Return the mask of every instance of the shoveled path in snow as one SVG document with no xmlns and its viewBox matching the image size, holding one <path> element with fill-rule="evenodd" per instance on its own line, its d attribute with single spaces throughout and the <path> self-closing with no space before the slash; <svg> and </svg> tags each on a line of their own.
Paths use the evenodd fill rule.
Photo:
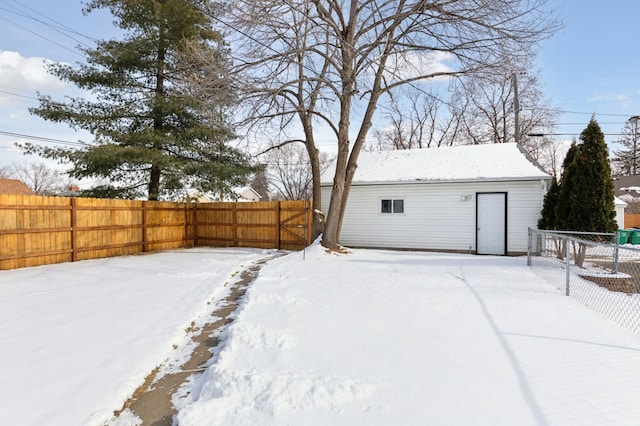
<svg viewBox="0 0 640 426">
<path fill-rule="evenodd" d="M 241 299 L 248 287 L 257 277 L 262 266 L 271 259 L 284 255 L 283 251 L 258 260 L 234 274 L 234 278 L 230 282 L 224 284 L 230 286 L 229 293 L 221 302 L 221 306 L 212 313 L 207 321 L 203 326 L 195 328 L 192 339 L 197 345 L 192 351 L 188 360 L 175 371 L 170 372 L 160 377 L 159 371 L 163 371 L 161 366 L 156 367 L 147 377 L 144 382 L 125 403 L 122 410 L 117 412 L 115 417 L 128 410 L 138 419 L 145 425 L 164 426 L 171 426 L 174 422 L 174 416 L 177 412 L 172 402 L 172 398 L 178 389 L 189 380 L 192 376 L 205 370 L 205 366 L 213 355 L 212 351 L 219 343 L 219 336 L 225 326 L 233 322 L 233 316 Z M 114 419 L 114 423 L 119 422 Z"/>
<path fill-rule="evenodd" d="M 195 248 L 151 254 L 101 259 L 5 271 L 0 272 L 0 423 L 10 425 L 104 425 L 153 369 L 165 359 L 170 358 L 175 364 L 162 366 L 167 372 L 186 362 L 195 344 L 191 339 L 194 329 L 201 327 L 230 291 L 224 284 L 231 281 L 234 274 L 258 260 L 273 254 L 273 250 L 233 248 Z"/>
</svg>

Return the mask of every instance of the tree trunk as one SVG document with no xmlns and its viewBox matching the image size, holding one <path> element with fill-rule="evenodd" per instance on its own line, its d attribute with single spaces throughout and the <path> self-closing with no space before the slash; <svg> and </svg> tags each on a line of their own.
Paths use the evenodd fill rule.
<svg viewBox="0 0 640 426">
<path fill-rule="evenodd" d="M 315 211 L 312 216 L 313 220 L 312 229 L 312 238 L 315 240 L 324 230 L 324 226 L 325 222 L 324 217 L 320 214 L 316 214 L 316 211 L 322 211 L 322 200 L 320 174 L 321 174 L 319 155 L 318 149 L 316 148 L 313 133 L 313 129 L 310 120 L 303 120 L 303 125 L 306 137 L 305 140 L 305 144 L 312 172 L 312 204 Z"/>
<path fill-rule="evenodd" d="M 584 262 L 586 258 L 586 255 L 587 245 L 583 243 L 578 243 L 578 247 L 576 250 L 575 244 L 574 242 L 574 249 L 575 257 L 574 261 L 575 265 L 581 268 L 583 267 Z"/>
<path fill-rule="evenodd" d="M 159 47 L 156 53 L 156 59 L 157 63 L 156 76 L 155 97 L 156 103 L 153 108 L 153 127 L 156 132 L 156 137 L 153 142 L 153 149 L 157 151 L 162 151 L 162 146 L 158 141 L 157 134 L 163 130 L 163 117 L 162 110 L 159 106 L 164 101 L 164 67 L 165 61 L 164 32 L 160 28 L 159 43 Z M 148 190 L 148 200 L 158 200 L 160 195 L 160 182 L 162 173 L 162 169 L 157 163 L 153 163 L 151 167 Z"/>
<path fill-rule="evenodd" d="M 161 171 L 159 167 L 154 164 L 151 168 L 149 183 L 148 192 L 148 199 L 156 202 L 159 198 L 160 192 L 160 183 Z"/>
<path fill-rule="evenodd" d="M 328 211 L 325 219 L 325 223 L 322 241 L 323 246 L 331 250 L 336 250 L 340 248 L 339 240 L 342 211 L 342 207 L 346 200 L 343 201 L 345 186 L 346 171 L 347 165 L 347 160 L 349 152 L 349 145 L 348 140 L 342 140 L 339 146 L 339 150 L 336 160 L 336 168 Z"/>
</svg>

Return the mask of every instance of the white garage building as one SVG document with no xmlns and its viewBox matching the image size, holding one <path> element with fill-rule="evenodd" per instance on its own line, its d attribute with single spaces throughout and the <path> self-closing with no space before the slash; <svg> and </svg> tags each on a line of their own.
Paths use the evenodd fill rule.
<svg viewBox="0 0 640 426">
<path fill-rule="evenodd" d="M 342 245 L 349 247 L 416 249 L 499 255 L 521 254 L 527 251 L 528 227 L 536 227 L 551 176 L 544 172 L 517 144 L 507 143 L 361 153 L 347 204 L 340 241 Z M 327 213 L 335 169 L 333 163 L 322 175 L 322 204 Z"/>
</svg>

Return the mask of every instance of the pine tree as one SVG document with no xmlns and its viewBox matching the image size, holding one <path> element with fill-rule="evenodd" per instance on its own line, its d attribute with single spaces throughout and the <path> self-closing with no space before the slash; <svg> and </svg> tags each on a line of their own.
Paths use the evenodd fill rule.
<svg viewBox="0 0 640 426">
<path fill-rule="evenodd" d="M 574 204 L 575 193 L 563 188 L 563 184 L 572 180 L 575 174 L 574 159 L 578 152 L 579 147 L 575 141 L 574 141 L 567 152 L 563 161 L 561 179 L 559 183 L 558 192 L 553 217 L 554 215 L 554 222 L 549 224 L 553 229 L 562 230 L 566 230 L 571 228 L 571 225 L 567 223 L 567 219 L 569 216 L 569 212 L 572 204 Z M 572 186 L 569 183 L 567 187 Z"/>
<path fill-rule="evenodd" d="M 543 206 L 540 219 L 538 221 L 537 225 L 539 229 L 549 230 L 556 229 L 556 221 L 555 210 L 558 203 L 560 187 L 555 176 L 552 179 L 551 184 L 544 198 Z"/>
<path fill-rule="evenodd" d="M 227 61 L 224 41 L 220 33 L 213 30 L 210 18 L 198 8 L 199 0 L 92 0 L 86 5 L 85 13 L 107 8 L 115 18 L 115 24 L 125 32 L 121 40 L 98 41 L 95 49 L 83 49 L 87 62 L 76 68 L 62 64 L 54 64 L 49 70 L 58 77 L 92 93 L 93 99 L 72 99 L 65 102 L 55 101 L 46 96 L 40 96 L 40 106 L 30 111 L 49 121 L 69 123 L 73 128 L 87 130 L 95 136 L 95 141 L 79 149 L 46 148 L 25 144 L 26 151 L 72 163 L 70 175 L 77 178 L 102 178 L 109 182 L 90 191 L 93 196 L 120 197 L 147 196 L 151 201 L 168 196 L 175 190 L 188 187 L 209 191 L 245 184 L 249 174 L 258 170 L 249 163 L 248 157 L 227 144 L 234 136 L 225 112 L 233 98 L 224 71 Z M 219 60 L 218 75 L 203 75 L 189 60 L 188 52 L 191 45 L 210 49 Z M 194 91 L 192 79 L 209 79 L 218 82 L 210 92 Z"/>
<path fill-rule="evenodd" d="M 591 120 L 580 136 L 582 143 L 570 152 L 565 160 L 564 170 L 560 184 L 559 198 L 556 210 L 556 224 L 558 229 L 572 231 L 595 232 L 613 232 L 618 228 L 615 220 L 614 189 L 608 155 L 608 151 L 602 131 L 595 120 Z"/>
</svg>

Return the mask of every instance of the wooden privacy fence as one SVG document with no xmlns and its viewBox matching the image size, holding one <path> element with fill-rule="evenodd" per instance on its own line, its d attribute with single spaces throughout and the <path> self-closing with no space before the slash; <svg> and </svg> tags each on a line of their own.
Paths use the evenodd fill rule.
<svg viewBox="0 0 640 426">
<path fill-rule="evenodd" d="M 625 228 L 627 228 L 640 227 L 640 214 L 625 214 L 624 217 L 624 224 Z"/>
<path fill-rule="evenodd" d="M 312 208 L 310 201 L 295 201 L 240 203 L 180 203 L 125 200 L 49 197 L 14 195 L 0 195 L 0 270 L 64 262 L 116 256 L 152 251 L 199 246 L 271 248 L 293 250 L 301 250 L 311 242 Z"/>
</svg>

